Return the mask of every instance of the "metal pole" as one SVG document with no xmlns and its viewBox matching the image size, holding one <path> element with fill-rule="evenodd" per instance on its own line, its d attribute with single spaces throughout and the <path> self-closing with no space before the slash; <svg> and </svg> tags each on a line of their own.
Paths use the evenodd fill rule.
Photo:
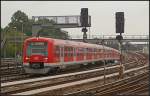
<svg viewBox="0 0 150 96">
<path fill-rule="evenodd" d="M 106 69 L 105 66 L 106 68 L 105 64 L 106 66 L 105 61 L 105 55 L 104 51 L 105 53 L 104 42 L 104 36 L 103 34 L 103 39 L 102 43 L 103 49 L 103 56 L 104 54 L 103 58 L 104 57 L 103 61 L 104 65 L 104 85 L 106 82 L 106 75 L 105 77 L 106 73 Z"/>
<path fill-rule="evenodd" d="M 21 54 L 21 59 L 20 60 L 22 61 L 18 61 L 22 64 L 23 60 L 23 47 L 24 35 L 23 25 L 24 25 L 22 21 L 22 34 L 23 32 L 22 37 L 22 41 L 21 48 L 21 52 L 20 56 Z"/>
<path fill-rule="evenodd" d="M 4 31 L 3 35 L 3 39 L 4 37 L 6 41 L 7 37 L 7 33 L 9 30 L 10 29 L 6 30 L 6 34 Z M 3 53 L 4 57 L 3 55 L 4 59 L 6 56 L 6 50 L 3 46 L 4 55 Z"/>
<path fill-rule="evenodd" d="M 87 33 L 86 35 L 87 30 L 86 27 L 84 28 L 82 28 L 83 36 L 83 42 L 86 42 L 87 38 Z"/>
<path fill-rule="evenodd" d="M 122 79 L 123 78 L 124 68 L 123 64 L 122 63 L 122 43 L 120 39 L 119 43 L 119 47 L 120 55 L 120 68 L 119 75 L 120 73 L 119 79 Z"/>
<path fill-rule="evenodd" d="M 149 50 L 149 41 L 147 41 L 147 46 L 146 51 L 147 55 L 149 52 L 148 48 Z M 148 35 L 147 38 L 148 39 L 149 39 Z"/>
<path fill-rule="evenodd" d="M 106 83 L 106 76 L 105 76 L 106 75 L 106 68 L 105 67 L 107 67 L 105 66 L 106 64 L 105 64 L 105 55 L 104 55 L 104 84 Z M 103 49 L 106 50 L 104 49 L 104 45 L 103 45 Z M 106 52 L 104 51 L 104 52 Z"/>
<path fill-rule="evenodd" d="M 23 44 L 24 36 L 23 25 L 23 21 L 22 23 L 22 31 L 23 35 L 22 33 L 22 39 L 21 50 L 21 54 L 23 54 Z"/>
<path fill-rule="evenodd" d="M 17 28 L 15 27 L 14 26 L 15 30 L 15 35 L 14 33 L 15 37 L 15 62 L 16 60 L 16 38 Z"/>
<path fill-rule="evenodd" d="M 90 26 L 89 28 L 89 40 L 90 38 Z"/>
</svg>

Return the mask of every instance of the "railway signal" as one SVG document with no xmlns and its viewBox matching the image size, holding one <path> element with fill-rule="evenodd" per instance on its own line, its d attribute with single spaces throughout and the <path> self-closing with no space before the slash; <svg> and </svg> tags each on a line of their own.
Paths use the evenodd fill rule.
<svg viewBox="0 0 150 96">
<path fill-rule="evenodd" d="M 81 8 L 81 12 L 80 17 L 81 27 L 84 27 L 82 28 L 83 36 L 83 42 L 86 42 L 87 37 L 87 33 L 85 32 L 89 31 L 85 28 L 89 26 L 89 22 L 88 24 L 89 20 L 88 11 L 88 8 Z"/>
<path fill-rule="evenodd" d="M 120 64 L 119 77 L 121 80 L 123 78 L 124 68 L 124 67 L 122 63 L 122 42 L 123 38 L 122 33 L 124 33 L 124 20 L 125 22 L 124 17 L 124 12 L 116 12 L 116 33 L 120 33 L 120 35 L 117 35 L 116 38 L 118 41 L 119 48 L 120 54 Z"/>
<path fill-rule="evenodd" d="M 124 12 L 116 12 L 116 33 L 124 33 L 124 20 L 125 22 L 124 17 Z"/>
<path fill-rule="evenodd" d="M 84 27 L 88 27 L 88 8 L 81 8 L 81 14 L 80 18 L 81 26 Z"/>
</svg>

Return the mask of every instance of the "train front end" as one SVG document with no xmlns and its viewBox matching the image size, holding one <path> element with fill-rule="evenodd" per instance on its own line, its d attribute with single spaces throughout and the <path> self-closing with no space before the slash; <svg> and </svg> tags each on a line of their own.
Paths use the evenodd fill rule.
<svg viewBox="0 0 150 96">
<path fill-rule="evenodd" d="M 37 74 L 44 74 L 49 73 L 47 72 L 51 69 L 50 68 L 45 66 L 45 63 L 46 65 L 49 61 L 50 62 L 49 56 L 50 52 L 49 53 L 48 49 L 50 45 L 47 39 L 46 41 L 44 38 L 32 38 L 25 40 L 24 44 L 23 57 L 23 65 L 26 73 Z"/>
</svg>

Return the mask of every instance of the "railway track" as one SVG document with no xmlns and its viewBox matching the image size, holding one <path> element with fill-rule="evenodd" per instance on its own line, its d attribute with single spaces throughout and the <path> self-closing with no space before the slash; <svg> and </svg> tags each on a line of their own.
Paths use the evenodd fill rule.
<svg viewBox="0 0 150 96">
<path fill-rule="evenodd" d="M 28 74 L 25 73 L 22 65 L 20 64 L 16 64 L 15 59 L 13 58 L 4 58 L 6 59 L 2 59 L 1 62 L 2 63 L 1 66 L 0 71 L 1 69 L 1 82 L 4 82 L 2 83 L 7 82 L 14 81 L 16 80 L 27 79 L 39 77 L 44 77 L 42 76 L 35 75 L 37 76 L 35 76 Z M 84 66 L 79 68 L 66 70 L 61 70 L 60 73 L 55 73 L 50 75 L 52 75 L 57 74 L 55 75 L 68 73 L 75 72 L 89 70 L 98 68 L 103 67 L 103 64 L 97 64 L 99 65 L 95 64 L 91 64 L 93 65 Z M 107 66 L 113 66 L 118 64 L 108 64 L 105 66 L 109 67 Z"/>
<path fill-rule="evenodd" d="M 35 75 L 32 75 L 24 73 L 23 69 L 22 72 L 11 71 L 11 74 L 5 74 L 1 75 L 1 81 L 2 83 L 7 82 L 19 80 L 28 79 L 32 78 L 45 77 L 45 74 L 44 76 L 40 75 L 42 76 L 37 75 L 33 76 Z M 82 68 L 67 70 L 63 70 L 59 72 L 61 73 L 55 73 L 50 75 L 57 75 L 69 73 L 77 72 L 89 70 L 101 68 L 104 68 L 104 66 L 102 66 L 103 64 L 102 65 L 94 66 L 95 65 L 91 66 L 85 66 Z M 135 64 L 134 60 L 133 62 L 128 63 L 124 64 L 126 70 L 127 69 L 134 68 Z M 106 67 L 109 67 L 118 65 L 120 64 L 107 64 Z"/>
<path fill-rule="evenodd" d="M 16 95 L 33 95 L 41 94 L 39 95 L 51 94 L 55 95 L 57 93 L 61 93 L 62 90 L 67 90 L 67 91 L 72 88 L 77 90 L 79 88 L 79 84 L 81 86 L 91 84 L 90 86 L 96 85 L 92 83 L 96 82 L 95 83 L 97 84 L 98 82 L 102 84 L 103 84 L 103 68 L 100 69 L 97 69 L 88 71 L 72 73 L 60 75 L 47 77 L 39 78 L 35 79 L 31 79 L 22 81 L 11 82 L 7 83 L 2 83 L 1 86 L 2 87 L 1 89 L 2 93 L 4 93 Z M 115 72 L 107 71 L 111 73 L 105 73 L 107 74 L 106 76 L 108 80 L 113 78 L 113 80 L 116 80 L 118 77 L 118 73 L 115 68 L 118 68 L 118 66 L 114 66 L 106 69 L 107 70 L 115 70 L 113 71 Z M 148 67 L 146 66 L 144 66 L 144 67 L 127 70 L 126 70 L 125 74 L 133 72 L 136 72 L 144 69 Z"/>
<path fill-rule="evenodd" d="M 20 95 L 27 94 L 25 95 L 38 94 L 43 95 L 48 94 L 52 94 L 56 95 L 55 91 L 56 93 L 57 91 L 58 95 L 62 94 L 67 95 L 65 92 L 69 93 L 68 92 L 68 90 L 76 89 L 77 90 L 72 92 L 78 92 L 76 91 L 82 90 L 82 88 L 80 89 L 79 85 L 83 85 L 83 88 L 87 85 L 85 82 L 88 81 L 92 84 L 85 88 L 92 88 L 98 84 L 103 85 L 104 81 L 103 82 L 104 77 L 103 75 L 104 73 L 103 66 L 99 66 L 93 67 L 93 71 L 92 68 L 89 66 L 84 66 L 84 72 L 82 68 L 82 71 L 83 72 L 78 72 L 76 71 L 81 71 L 81 69 L 79 70 L 73 71 L 73 70 L 66 72 L 65 71 L 54 76 L 40 77 L 40 78 L 29 76 L 26 77 L 27 73 L 26 75 L 21 74 L 15 77 L 15 73 L 13 77 L 11 73 L 11 75 L 10 78 L 14 78 L 14 80 L 19 80 L 15 78 L 20 78 L 20 80 L 22 81 L 18 81 L 3 83 L 1 84 L 2 88 L 1 89 L 1 93 L 8 94 Z M 147 71 L 142 71 L 144 68 L 144 70 L 148 68 L 142 66 L 147 66 L 148 63 L 145 55 L 141 54 L 139 56 L 139 53 L 135 55 L 136 54 L 131 53 L 130 57 L 125 62 L 124 66 L 126 71 L 124 76 L 131 76 L 139 74 L 138 72 L 145 72 Z M 117 80 L 118 80 L 118 65 L 116 65 L 108 64 L 106 68 L 106 77 L 107 82 L 105 83 L 113 82 Z M 147 89 L 145 85 L 144 84 L 141 91 L 141 89 L 137 87 L 137 89 L 132 91 L 132 93 L 136 93 L 145 92 Z M 95 81 L 92 82 L 92 80 L 88 78 L 94 78 Z M 67 87 L 60 88 L 61 85 L 63 85 Z M 78 84 L 76 85 L 75 84 L 71 82 L 78 82 Z M 137 67 L 141 67 L 141 69 L 135 68 L 135 66 Z M 69 92 L 70 96 L 72 94 L 70 90 Z M 124 92 L 120 93 L 118 94 L 125 94 L 125 92 L 123 93 Z M 18 76 L 25 76 L 21 78 Z M 22 79 L 23 79 L 24 78 L 28 80 L 21 80 Z M 139 62 L 140 59 L 143 62 Z M 69 73 L 69 72 L 73 72 L 75 73 Z M 63 91 L 61 90 L 67 90 L 65 91 L 61 92 Z M 13 81 L 13 79 L 12 80 L 9 81 Z M 74 86 L 76 86 L 77 87 L 73 87 Z M 81 83 L 82 83 L 84 84 L 80 84 Z M 44 91 L 39 91 L 42 90 Z M 7 74 L 4 76 L 6 76 Z M 7 79 L 6 81 L 8 81 Z M 88 68 L 89 67 L 89 70 Z M 33 79 L 30 79 L 31 78 Z M 45 91 L 46 90 L 48 91 Z"/>
<path fill-rule="evenodd" d="M 2 83 L 7 82 L 14 81 L 24 79 L 36 78 L 40 77 L 44 77 L 47 75 L 40 75 L 42 76 L 38 75 L 34 75 L 36 76 L 30 74 L 26 74 L 23 69 L 22 66 L 17 66 L 22 68 L 20 70 L 20 68 L 16 70 L 15 71 L 16 67 L 14 69 L 12 65 L 11 67 L 12 69 L 11 71 L 10 67 L 8 68 L 7 69 L 5 65 L 5 67 L 1 67 L 1 73 L 2 71 L 1 76 L 1 82 L 4 82 Z M 57 75 L 61 74 L 70 73 L 82 71 L 95 69 L 99 68 L 103 68 L 103 64 L 101 64 L 95 65 L 97 64 L 93 65 L 85 66 L 79 68 L 66 70 L 62 70 L 58 73 L 54 73 L 50 75 Z M 114 66 L 118 64 L 107 64 L 106 67 Z M 6 70 L 3 70 L 4 69 Z"/>
<path fill-rule="evenodd" d="M 16 81 L 17 80 L 21 80 L 29 78 L 31 78 L 31 75 L 23 73 L 21 74 L 17 74 L 5 75 L 5 77 L 1 77 L 1 83 L 8 82 Z"/>
<path fill-rule="evenodd" d="M 124 79 L 120 80 L 110 83 L 100 86 L 98 86 L 84 90 L 79 91 L 71 93 L 63 94 L 66 96 L 87 96 L 85 95 L 94 96 L 117 96 L 124 95 L 122 96 L 127 95 L 131 95 L 131 94 L 131 92 L 135 92 L 136 91 L 135 90 L 143 88 L 146 88 L 143 90 L 147 89 L 148 85 L 148 70 L 147 72 L 145 72 L 129 77 L 128 77 Z M 143 82 L 140 82 L 144 80 L 146 80 L 147 82 L 141 83 Z M 133 95 L 135 96 L 135 94 L 136 93 L 132 94 Z M 126 92 L 127 93 L 122 93 L 122 92 Z"/>
<path fill-rule="evenodd" d="M 95 77 L 100 75 L 104 75 L 103 74 L 104 69 L 102 68 L 98 69 L 90 70 L 86 71 L 78 72 L 73 73 L 65 74 L 58 75 L 45 77 L 33 79 L 31 79 L 20 81 L 11 82 L 3 83 L 1 85 L 2 88 L 1 88 L 4 93 L 11 93 L 15 91 L 19 90 L 30 89 L 31 87 L 32 84 L 32 88 L 46 86 L 48 84 L 49 84 L 48 86 L 55 84 L 58 84 L 63 82 L 67 82 L 71 81 L 70 82 L 74 80 L 78 80 L 87 78 L 92 77 L 90 78 Z M 117 71 L 116 68 L 117 70 L 118 66 L 113 66 L 111 67 L 107 67 L 106 69 L 108 72 L 105 74 L 110 74 L 110 71 L 107 70 L 110 70 L 111 69 L 113 73 Z M 21 86 L 27 86 L 23 88 Z M 15 89 L 13 88 L 10 87 L 15 87 Z M 8 89 L 10 88 L 11 90 Z M 17 88 L 18 86 L 18 89 Z"/>
<path fill-rule="evenodd" d="M 125 90 L 122 89 L 122 90 L 119 90 L 119 91 L 123 91 L 123 92 L 119 92 L 119 94 L 122 94 L 122 95 L 148 95 L 148 93 L 145 93 L 145 92 L 148 92 L 148 88 L 150 87 L 148 85 L 150 84 L 148 83 L 148 76 L 147 75 L 146 76 L 144 75 L 145 78 L 143 79 L 143 77 L 141 78 L 141 80 L 140 79 L 139 82 L 133 85 L 125 85 L 129 87 Z M 146 81 L 146 82 L 143 82 L 143 81 Z M 130 88 L 130 91 L 129 88 Z M 126 91 L 124 92 L 124 91 Z M 142 82 L 141 81 L 142 81 Z M 128 90 L 127 90 L 128 89 Z"/>
<path fill-rule="evenodd" d="M 148 59 L 149 55 L 147 54 L 137 52 L 135 53 L 129 52 L 131 53 L 127 53 L 130 54 L 130 60 L 133 60 L 138 62 L 138 63 L 142 62 L 143 63 L 149 62 Z"/>
<path fill-rule="evenodd" d="M 28 77 L 30 77 L 30 75 L 29 74 L 25 74 L 23 67 L 21 63 L 17 63 L 15 59 L 13 58 L 2 58 L 1 61 L 0 69 L 1 71 L 1 82 L 7 82 L 15 80 L 24 79 Z"/>
<path fill-rule="evenodd" d="M 6 82 L 18 80 L 25 79 L 34 78 L 36 77 L 28 74 L 25 74 L 24 69 L 23 71 L 23 66 L 21 64 L 17 64 L 15 63 L 15 59 L 11 58 L 5 58 L 7 59 L 2 59 L 1 64 L 2 62 L 1 67 L 1 82 Z M 139 55 L 136 54 L 136 57 L 135 54 L 136 53 L 130 53 L 128 57 L 128 59 L 127 57 L 124 61 L 125 70 L 130 69 L 128 68 L 133 68 L 138 65 L 139 66 L 143 66 L 144 63 L 145 65 L 147 58 L 146 60 L 142 58 L 146 58 L 147 55 L 140 53 L 138 53 Z M 63 71 L 60 73 L 55 73 L 58 74 L 62 74 L 74 72 L 81 71 L 82 69 L 82 71 L 86 70 L 90 70 L 95 68 L 95 69 L 100 67 L 104 67 L 102 66 L 103 64 L 97 66 L 96 65 L 92 66 L 94 65 L 90 66 L 84 66 L 83 68 L 73 69 L 65 71 Z M 140 58 L 139 57 L 140 56 L 141 56 L 143 61 L 145 62 L 139 62 L 138 60 L 142 59 Z M 106 67 L 111 66 L 115 66 L 111 64 L 107 64 Z M 41 75 L 40 77 L 42 77 Z M 138 55 L 138 58 L 137 57 Z"/>
<path fill-rule="evenodd" d="M 23 73 L 23 65 L 21 63 L 17 63 L 15 59 L 13 58 L 4 58 L 6 59 L 2 59 L 1 62 L 0 69 L 1 71 L 1 75 L 5 76 L 4 75 L 12 74 L 16 72 L 17 73 Z"/>
<path fill-rule="evenodd" d="M 104 91 L 102 91 L 98 93 L 95 94 L 97 95 L 102 95 L 100 96 L 105 95 L 103 96 L 108 95 L 114 95 L 112 94 L 116 95 L 120 95 L 123 93 L 120 93 L 128 90 L 135 90 L 133 89 L 144 87 L 145 89 L 146 85 L 148 88 L 147 84 L 148 86 L 148 73 L 140 75 L 140 78 L 139 75 L 137 79 L 137 77 L 133 77 L 135 78 L 135 80 L 129 81 L 126 83 L 120 84 L 115 86 L 114 85 L 112 89 L 112 87 Z M 140 82 L 146 79 L 147 81 L 147 83 L 141 84 Z M 131 92 L 127 93 L 125 94 L 131 94 L 129 93 Z M 124 82 L 124 80 L 120 81 L 123 82 Z M 143 75 L 145 76 L 142 76 Z"/>
</svg>

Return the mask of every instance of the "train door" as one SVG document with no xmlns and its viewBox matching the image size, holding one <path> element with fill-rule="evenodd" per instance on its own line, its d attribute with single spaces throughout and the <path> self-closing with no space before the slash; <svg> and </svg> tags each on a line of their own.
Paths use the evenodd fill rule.
<svg viewBox="0 0 150 96">
<path fill-rule="evenodd" d="M 60 48 L 60 62 L 63 63 L 64 61 L 64 47 L 62 45 Z"/>
<path fill-rule="evenodd" d="M 87 52 L 86 48 L 83 48 L 83 50 L 84 60 L 86 60 L 86 56 Z"/>
<path fill-rule="evenodd" d="M 76 48 L 74 46 L 73 51 L 73 61 L 76 61 Z"/>
</svg>

